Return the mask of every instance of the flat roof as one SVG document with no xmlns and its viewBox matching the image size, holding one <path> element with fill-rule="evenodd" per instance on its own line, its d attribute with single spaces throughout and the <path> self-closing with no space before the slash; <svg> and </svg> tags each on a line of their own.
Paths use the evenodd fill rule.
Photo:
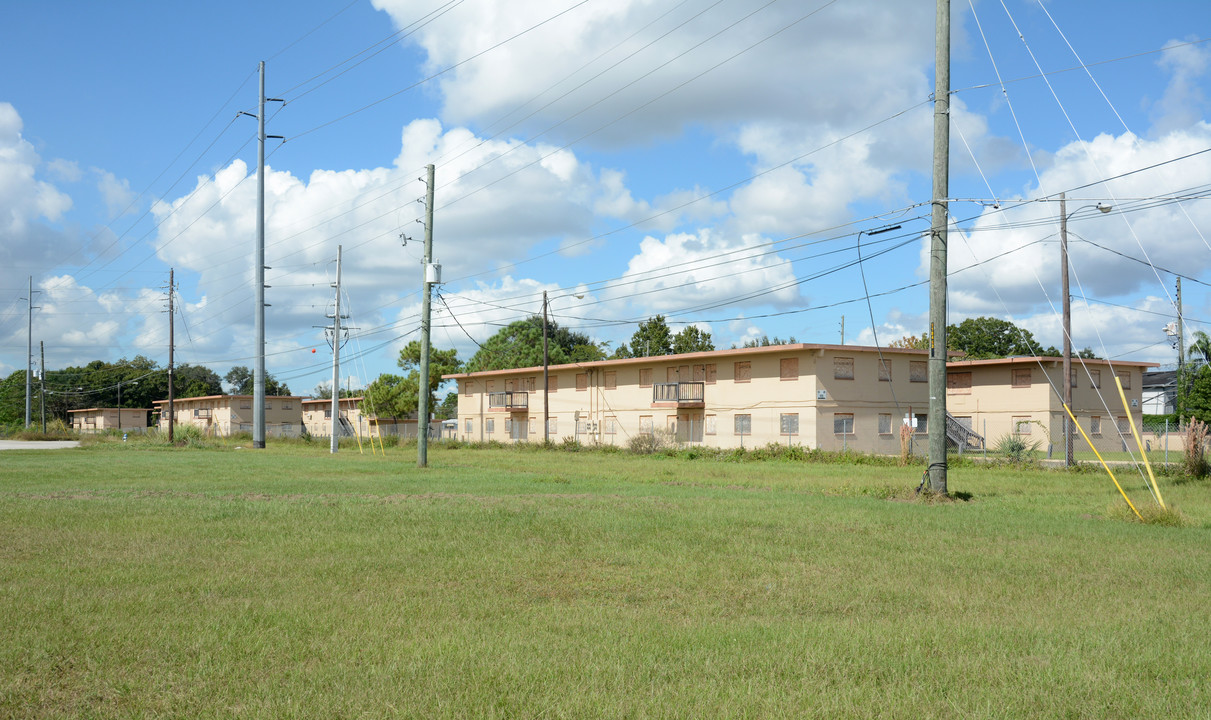
<svg viewBox="0 0 1211 720">
<path fill-rule="evenodd" d="M 966 360 L 948 361 L 947 367 L 967 367 L 972 366 L 1053 363 L 1062 363 L 1064 358 L 1055 356 L 1014 356 L 1016 357 L 972 360 Z M 1072 356 L 1072 363 L 1074 367 L 1079 367 L 1083 364 L 1090 365 L 1114 366 L 1119 365 L 1144 368 L 1145 367 L 1158 367 L 1160 363 L 1150 362 L 1121 360 L 1111 361 L 1104 359 L 1089 359 Z"/>
<path fill-rule="evenodd" d="M 322 398 L 315 398 L 311 399 L 304 399 L 301 404 L 313 404 L 318 403 L 331 404 L 332 400 L 331 398 L 326 399 Z M 359 402 L 364 400 L 364 396 L 359 396 L 355 397 L 348 397 L 340 398 L 338 402 L 345 403 Z"/>
<path fill-rule="evenodd" d="M 73 413 L 94 412 L 108 410 L 114 410 L 137 411 L 150 412 L 153 408 L 117 408 L 107 407 L 105 408 L 95 407 L 92 408 L 68 410 L 67 413 Z"/>
<path fill-rule="evenodd" d="M 202 396 L 183 398 L 174 398 L 173 403 L 220 399 L 253 399 L 255 395 L 213 395 L 209 396 Z M 305 399 L 305 396 L 271 396 L 267 395 L 265 399 Z M 168 399 L 153 401 L 153 404 L 168 404 Z"/>
</svg>

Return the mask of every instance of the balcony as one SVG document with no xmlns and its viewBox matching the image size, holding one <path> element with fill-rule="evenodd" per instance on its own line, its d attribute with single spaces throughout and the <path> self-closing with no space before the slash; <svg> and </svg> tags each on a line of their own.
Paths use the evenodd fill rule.
<svg viewBox="0 0 1211 720">
<path fill-rule="evenodd" d="M 511 412 L 524 412 L 528 411 L 528 393 L 523 391 L 506 391 L 504 392 L 492 392 L 488 394 L 488 404 L 490 410 L 507 410 Z"/>
<path fill-rule="evenodd" d="M 677 382 L 675 383 L 657 383 L 653 385 L 653 407 L 671 407 L 700 408 L 705 406 L 705 382 Z"/>
</svg>

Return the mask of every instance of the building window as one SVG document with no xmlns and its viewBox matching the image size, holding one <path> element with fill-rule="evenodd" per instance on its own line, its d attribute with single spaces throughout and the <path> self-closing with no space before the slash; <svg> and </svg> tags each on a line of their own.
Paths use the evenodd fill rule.
<svg viewBox="0 0 1211 720">
<path fill-rule="evenodd" d="M 547 391 L 550 393 L 554 393 L 558 391 L 558 375 L 549 375 L 547 382 Z"/>
<path fill-rule="evenodd" d="M 1126 390 L 1131 388 L 1131 382 L 1130 384 L 1131 375 L 1130 371 L 1118 371 L 1116 374 L 1120 381 L 1123 389 Z"/>
<path fill-rule="evenodd" d="M 749 361 L 734 362 L 734 382 L 739 383 L 747 383 L 751 381 L 751 362 Z"/>
<path fill-rule="evenodd" d="M 289 422 L 281 422 L 281 428 L 284 433 L 289 433 L 292 429 L 292 424 Z"/>
<path fill-rule="evenodd" d="M 1012 370 L 1012 387 L 1017 388 L 1030 388 L 1032 380 L 1032 372 L 1030 368 L 1019 368 Z"/>
<path fill-rule="evenodd" d="M 1130 420 L 1125 416 L 1119 416 L 1117 419 L 1117 429 L 1120 434 L 1130 434 L 1132 430 L 1132 426 Z"/>
<path fill-rule="evenodd" d="M 970 394 L 972 386 L 972 372 L 969 371 L 965 372 L 956 372 L 948 373 L 947 378 L 947 390 L 952 393 L 959 394 Z"/>
<path fill-rule="evenodd" d="M 834 434 L 841 434 L 852 435 L 854 432 L 854 415 L 851 413 L 836 413 L 834 416 Z"/>
<path fill-rule="evenodd" d="M 576 391 L 586 391 L 588 388 L 588 373 L 576 373 Z"/>
<path fill-rule="evenodd" d="M 680 373 L 676 366 L 666 368 L 666 383 L 676 383 L 681 381 Z"/>
<path fill-rule="evenodd" d="M 911 383 L 928 383 L 928 365 L 927 361 L 910 361 L 909 366 L 909 379 Z"/>
<path fill-rule="evenodd" d="M 528 419 L 528 430 L 529 434 L 537 434 L 538 418 L 533 417 Z"/>
<path fill-rule="evenodd" d="M 485 392 L 490 393 L 494 392 L 495 388 L 495 380 L 486 380 L 485 383 Z"/>
<path fill-rule="evenodd" d="M 239 409 L 251 409 L 252 405 L 252 398 L 243 398 L 240 402 Z"/>
<path fill-rule="evenodd" d="M 843 380 L 854 380 L 854 359 L 851 357 L 836 357 L 833 359 L 834 371 L 834 379 Z"/>
<path fill-rule="evenodd" d="M 1013 433 L 1019 435 L 1028 435 L 1032 434 L 1032 422 L 1030 416 L 1013 416 L 1012 421 L 1013 429 Z"/>
<path fill-rule="evenodd" d="M 617 371 L 606 371 L 604 374 L 604 381 L 605 389 L 609 390 L 613 390 L 617 388 Z"/>
<path fill-rule="evenodd" d="M 716 415 L 706 415 L 704 418 L 704 435 L 716 435 L 717 429 L 717 420 Z"/>
<path fill-rule="evenodd" d="M 780 361 L 780 380 L 785 381 L 796 381 L 799 376 L 799 358 L 782 358 Z"/>
<path fill-rule="evenodd" d="M 928 434 L 928 414 L 918 414 L 914 416 L 915 423 L 915 427 L 914 429 L 916 434 Z"/>
<path fill-rule="evenodd" d="M 331 408 L 329 407 L 324 410 L 324 418 L 330 420 L 331 418 Z"/>
<path fill-rule="evenodd" d="M 715 384 L 716 380 L 716 364 L 697 364 L 693 366 L 693 380 L 696 382 L 703 382 L 707 384 Z"/>
<path fill-rule="evenodd" d="M 653 417 L 650 415 L 641 415 L 639 418 L 639 433 L 649 435 L 653 434 Z"/>
<path fill-rule="evenodd" d="M 485 433 L 489 435 L 494 434 L 494 418 L 486 418 L 485 421 Z"/>
<path fill-rule="evenodd" d="M 523 391 L 531 393 L 536 392 L 536 377 L 520 378 L 518 382 Z"/>
<path fill-rule="evenodd" d="M 470 417 L 465 420 L 465 428 L 464 433 L 470 435 L 473 431 L 473 421 Z"/>
<path fill-rule="evenodd" d="M 880 413 L 878 416 L 878 432 L 882 435 L 890 435 L 892 432 L 892 415 L 888 413 Z"/>
<path fill-rule="evenodd" d="M 653 370 L 649 367 L 644 369 L 640 369 L 639 374 L 639 381 L 640 387 L 652 387 L 653 383 Z"/>
<path fill-rule="evenodd" d="M 1102 435 L 1101 422 L 1101 416 L 1091 416 L 1089 426 L 1091 435 L 1098 436 Z"/>
<path fill-rule="evenodd" d="M 616 416 L 607 416 L 604 425 L 605 425 L 604 430 L 605 434 L 610 435 L 616 434 L 618 429 L 618 422 Z"/>
<path fill-rule="evenodd" d="M 878 381 L 892 382 L 892 371 L 891 362 L 884 360 L 879 360 L 879 366 Z"/>
<path fill-rule="evenodd" d="M 250 432 L 252 428 L 251 424 L 246 423 L 242 423 L 238 426 L 241 432 Z"/>
<path fill-rule="evenodd" d="M 273 408 L 272 401 L 267 400 L 265 403 L 265 410 L 272 410 Z"/>
<path fill-rule="evenodd" d="M 505 418 L 504 427 L 505 433 L 511 437 L 513 433 L 513 420 L 510 418 Z"/>
<path fill-rule="evenodd" d="M 799 433 L 799 417 L 797 413 L 782 413 L 780 416 L 780 434 L 785 435 L 794 435 Z"/>
<path fill-rule="evenodd" d="M 461 384 L 461 393 L 464 395 L 468 395 L 472 393 L 473 385 L 473 380 L 464 380 Z"/>
<path fill-rule="evenodd" d="M 1078 372 L 1077 368 L 1072 368 L 1071 371 L 1070 383 L 1070 387 L 1074 388 L 1078 388 Z"/>
<path fill-rule="evenodd" d="M 734 416 L 734 434 L 743 436 L 752 434 L 751 425 L 751 414 L 738 414 Z"/>
<path fill-rule="evenodd" d="M 554 435 L 558 434 L 558 430 L 557 417 L 549 417 L 548 422 L 547 433 L 550 435 Z"/>
<path fill-rule="evenodd" d="M 1100 389 L 1100 369 L 1093 369 L 1089 370 L 1091 381 L 1091 387 L 1094 389 Z"/>
<path fill-rule="evenodd" d="M 291 410 L 293 406 L 293 402 L 284 400 L 282 401 L 282 405 L 281 409 L 286 410 Z"/>
</svg>

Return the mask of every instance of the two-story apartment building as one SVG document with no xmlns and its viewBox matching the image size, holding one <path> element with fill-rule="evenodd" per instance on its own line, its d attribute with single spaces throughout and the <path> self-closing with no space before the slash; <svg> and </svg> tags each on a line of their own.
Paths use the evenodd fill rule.
<svg viewBox="0 0 1211 720">
<path fill-rule="evenodd" d="M 1063 406 L 1062 358 L 1015 357 L 999 359 L 948 362 L 947 409 L 960 423 L 984 436 L 990 444 L 1007 435 L 1015 435 L 1047 444 L 1062 446 L 1065 414 Z M 1120 428 L 1129 435 L 1128 419 L 1138 427 L 1142 416 L 1142 373 L 1146 368 L 1155 367 L 1156 363 L 1074 359 L 1072 363 L 1072 409 L 1080 426 L 1101 449 L 1120 449 L 1122 442 Z M 1121 382 L 1131 414 L 1124 409 L 1115 383 L 1116 375 Z M 1074 431 L 1078 450 L 1085 445 L 1078 432 Z"/>
<path fill-rule="evenodd" d="M 583 441 L 625 445 L 634 435 L 664 432 L 679 440 L 721 447 L 758 446 L 774 443 L 789 443 L 824 449 L 898 454 L 900 425 L 911 423 L 924 438 L 928 400 L 927 351 L 827 344 L 794 344 L 775 346 L 556 365 L 550 367 L 547 393 L 542 392 L 543 367 L 451 374 L 443 377 L 458 381 L 458 437 L 470 441 L 543 441 L 544 395 L 550 437 L 554 442 L 573 437 Z"/>
<path fill-rule="evenodd" d="M 173 410 L 177 426 L 194 425 L 208 434 L 225 436 L 240 432 L 253 432 L 253 395 L 216 395 L 200 397 L 173 399 Z M 265 398 L 265 418 L 266 434 L 272 436 L 298 436 L 302 430 L 302 396 L 270 396 Z M 168 400 L 154 401 L 160 412 L 159 429 L 166 431 L 168 427 Z"/>
</svg>

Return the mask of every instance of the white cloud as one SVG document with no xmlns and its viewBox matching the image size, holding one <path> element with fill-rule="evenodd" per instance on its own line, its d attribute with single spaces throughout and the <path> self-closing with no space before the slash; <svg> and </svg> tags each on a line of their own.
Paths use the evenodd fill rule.
<svg viewBox="0 0 1211 720">
<path fill-rule="evenodd" d="M 1158 137 L 1174 130 L 1186 128 L 1202 119 L 1208 106 L 1206 96 L 1201 83 L 1211 65 L 1211 51 L 1197 45 L 1179 45 L 1178 41 L 1172 41 L 1166 45 L 1171 48 L 1159 56 L 1158 63 L 1162 68 L 1171 73 L 1171 78 L 1161 98 L 1152 108 L 1153 124 L 1152 133 Z"/>
<path fill-rule="evenodd" d="M 64 256 L 64 242 L 61 233 L 44 223 L 58 223 L 72 206 L 72 199 L 50 184 L 35 177 L 42 162 L 31 144 L 22 137 L 23 122 L 14 105 L 0 101 L 0 235 L 6 239 L 0 246 L 0 263 L 9 266 L 19 263 L 44 262 Z"/>
<path fill-rule="evenodd" d="M 97 187 L 105 203 L 111 219 L 129 210 L 135 195 L 130 189 L 128 180 L 117 178 L 114 174 L 99 168 L 93 168 L 93 172 L 98 176 Z"/>
</svg>

